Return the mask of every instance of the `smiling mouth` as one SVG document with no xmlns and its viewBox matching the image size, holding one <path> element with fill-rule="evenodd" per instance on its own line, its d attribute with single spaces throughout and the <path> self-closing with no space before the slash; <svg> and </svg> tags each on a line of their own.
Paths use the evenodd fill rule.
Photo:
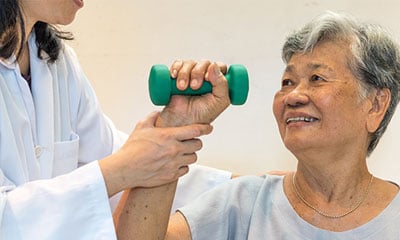
<svg viewBox="0 0 400 240">
<path fill-rule="evenodd" d="M 293 118 L 288 118 L 286 121 L 287 124 L 297 122 L 314 122 L 318 120 L 317 118 L 309 117 L 291 117 Z"/>
</svg>

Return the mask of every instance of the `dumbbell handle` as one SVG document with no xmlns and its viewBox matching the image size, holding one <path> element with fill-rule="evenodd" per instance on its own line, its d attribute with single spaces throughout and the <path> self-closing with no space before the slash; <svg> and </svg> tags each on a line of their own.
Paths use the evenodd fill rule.
<svg viewBox="0 0 400 240">
<path fill-rule="evenodd" d="M 199 89 L 194 90 L 189 87 L 184 90 L 179 90 L 176 86 L 176 79 L 171 78 L 168 67 L 164 65 L 155 65 L 151 68 L 149 80 L 149 91 L 152 102 L 156 105 L 164 105 L 168 103 L 171 95 L 203 95 L 212 92 L 212 85 L 205 80 Z M 233 105 L 241 105 L 246 101 L 249 87 L 247 69 L 241 65 L 231 65 L 228 70 L 227 74 L 225 76 L 228 82 L 230 100 Z"/>
</svg>

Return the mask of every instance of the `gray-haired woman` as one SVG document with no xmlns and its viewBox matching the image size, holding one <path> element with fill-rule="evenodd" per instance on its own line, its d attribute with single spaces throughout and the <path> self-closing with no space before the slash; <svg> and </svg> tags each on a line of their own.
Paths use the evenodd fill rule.
<svg viewBox="0 0 400 240">
<path fill-rule="evenodd" d="M 369 172 L 366 159 L 375 147 L 386 128 L 398 103 L 400 76 L 400 66 L 399 47 L 383 29 L 378 26 L 361 23 L 347 15 L 327 12 L 288 37 L 283 47 L 283 58 L 286 64 L 281 81 L 281 88 L 274 97 L 273 110 L 283 143 L 294 154 L 298 161 L 296 172 L 280 176 L 253 176 L 243 177 L 222 185 L 204 195 L 189 205 L 180 209 L 169 221 L 167 239 L 333 239 L 400 239 L 400 197 L 398 185 L 375 177 Z"/>
</svg>

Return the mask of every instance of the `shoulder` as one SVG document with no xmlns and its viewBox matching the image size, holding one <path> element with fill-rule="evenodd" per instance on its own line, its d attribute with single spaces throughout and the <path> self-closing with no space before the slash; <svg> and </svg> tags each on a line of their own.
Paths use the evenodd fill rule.
<svg viewBox="0 0 400 240">
<path fill-rule="evenodd" d="M 193 239 L 221 239 L 227 236 L 235 236 L 241 239 L 245 239 L 248 234 L 248 228 L 250 224 L 255 206 L 263 204 L 258 204 L 260 200 L 260 195 L 265 195 L 264 188 L 268 188 L 277 182 L 281 181 L 282 177 L 271 176 L 267 175 L 263 176 L 254 176 L 252 175 L 239 177 L 224 183 L 201 195 L 189 205 L 179 209 L 184 216 L 190 228 Z"/>
<path fill-rule="evenodd" d="M 274 186 L 283 182 L 283 176 L 267 175 L 258 176 L 252 175 L 247 175 L 249 176 L 244 176 L 236 178 L 232 180 L 232 184 L 237 186 L 238 187 L 253 187 L 258 189 L 263 188 L 269 188 Z"/>
<path fill-rule="evenodd" d="M 246 200 L 246 202 L 253 202 L 258 198 L 260 194 L 267 194 L 275 189 L 282 184 L 283 180 L 283 176 L 263 175 L 264 176 L 248 175 L 233 179 L 230 181 L 226 182 L 215 188 L 214 194 L 218 195 L 223 194 L 231 200 L 238 201 L 242 200 Z"/>
<path fill-rule="evenodd" d="M 83 70 L 78 57 L 74 49 L 63 40 L 62 52 L 61 50 L 58 60 L 54 63 L 52 67 L 57 69 L 58 74 L 63 76 L 63 78 L 74 84 L 78 88 L 85 88 L 90 85 Z"/>
</svg>

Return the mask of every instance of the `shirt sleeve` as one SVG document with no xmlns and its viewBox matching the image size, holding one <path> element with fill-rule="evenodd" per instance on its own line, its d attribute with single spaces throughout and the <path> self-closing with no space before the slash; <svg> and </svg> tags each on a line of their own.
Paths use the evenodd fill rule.
<svg viewBox="0 0 400 240">
<path fill-rule="evenodd" d="M 234 179 L 215 188 L 203 194 L 186 206 L 178 209 L 185 217 L 190 229 L 193 240 L 202 239 L 247 239 L 248 229 L 252 212 L 263 178 L 255 176 L 247 176 Z"/>
<path fill-rule="evenodd" d="M 7 239 L 14 240 L 18 239 L 43 240 L 63 240 L 112 239 L 116 239 L 114 226 L 105 184 L 97 161 L 86 165 L 70 173 L 48 180 L 41 180 L 29 182 L 6 193 L 3 192 L 2 200 L 6 200 L 3 215 L 3 219 L 0 231 L 0 239 Z"/>
</svg>

